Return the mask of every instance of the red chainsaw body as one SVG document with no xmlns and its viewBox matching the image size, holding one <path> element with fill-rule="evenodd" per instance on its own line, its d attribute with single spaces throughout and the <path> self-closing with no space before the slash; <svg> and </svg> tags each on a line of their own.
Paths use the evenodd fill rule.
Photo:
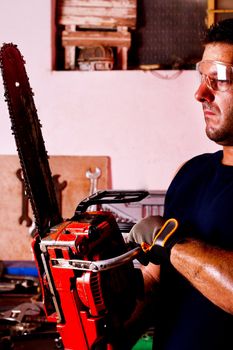
<svg viewBox="0 0 233 350">
<path fill-rule="evenodd" d="M 127 250 L 121 233 L 113 215 L 108 212 L 86 212 L 88 206 L 110 203 L 123 203 L 139 201 L 149 194 L 145 191 L 100 191 L 83 200 L 77 207 L 73 218 L 67 221 L 63 220 L 58 203 L 47 153 L 41 131 L 41 127 L 25 67 L 25 61 L 16 45 L 9 43 L 3 45 L 0 50 L 0 65 L 12 128 L 22 169 L 26 192 L 29 198 L 34 216 L 37 233 L 34 237 L 32 246 L 39 274 L 44 305 L 48 321 L 56 322 L 65 350 L 122 350 L 118 336 L 123 328 L 125 319 L 129 318 L 135 306 L 137 294 L 138 273 L 134 267 L 132 260 L 126 260 L 121 264 L 113 265 L 108 269 L 92 269 L 93 262 L 111 260 L 121 257 Z"/>
<path fill-rule="evenodd" d="M 85 212 L 73 220 L 65 221 L 51 229 L 50 233 L 40 241 L 37 236 L 34 241 L 33 248 L 39 272 L 45 309 L 48 321 L 57 322 L 57 329 L 61 336 L 65 349 L 78 350 L 101 349 L 117 349 L 115 335 L 123 328 L 123 323 L 130 315 L 134 308 L 136 298 L 134 280 L 134 267 L 132 262 L 104 271 L 96 272 L 76 269 L 72 269 L 72 260 L 91 261 L 96 261 L 113 258 L 126 252 L 126 247 L 122 235 L 112 214 L 108 212 Z M 58 261 L 64 263 L 61 268 Z"/>
</svg>

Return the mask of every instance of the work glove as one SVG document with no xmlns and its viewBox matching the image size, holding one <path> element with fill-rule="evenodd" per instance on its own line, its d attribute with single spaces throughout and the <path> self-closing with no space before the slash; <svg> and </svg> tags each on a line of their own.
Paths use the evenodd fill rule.
<svg viewBox="0 0 233 350">
<path fill-rule="evenodd" d="M 144 218 L 134 225 L 130 231 L 125 238 L 125 242 L 130 245 L 140 245 L 143 253 L 139 254 L 137 258 L 143 265 L 147 265 L 150 261 L 155 264 L 160 264 L 166 261 L 170 261 L 170 251 L 172 247 L 180 238 L 180 237 L 177 231 L 178 225 L 177 220 L 172 218 L 167 220 L 160 216 L 149 216 Z"/>
</svg>

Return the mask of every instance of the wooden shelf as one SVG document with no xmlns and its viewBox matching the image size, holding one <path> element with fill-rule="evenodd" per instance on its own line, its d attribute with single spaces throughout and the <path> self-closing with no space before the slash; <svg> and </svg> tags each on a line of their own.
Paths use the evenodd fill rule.
<svg viewBox="0 0 233 350">
<path fill-rule="evenodd" d="M 219 14 L 228 14 L 232 13 L 233 15 L 233 8 L 229 9 L 231 8 L 222 9 L 224 8 L 218 8 L 218 4 L 222 5 L 221 4 L 221 1 L 215 0 L 208 0 L 207 17 L 207 25 L 209 28 L 212 24 L 216 23 L 216 15 Z"/>
</svg>

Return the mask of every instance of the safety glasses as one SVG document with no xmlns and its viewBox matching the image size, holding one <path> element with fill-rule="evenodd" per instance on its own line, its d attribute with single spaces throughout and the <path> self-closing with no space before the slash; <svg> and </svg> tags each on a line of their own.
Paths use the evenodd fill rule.
<svg viewBox="0 0 233 350">
<path fill-rule="evenodd" d="M 214 61 L 208 60 L 204 60 L 206 61 L 201 61 L 196 64 L 196 68 L 200 76 L 201 82 L 203 82 L 204 81 L 207 86 L 211 89 L 215 91 L 219 91 L 224 92 L 230 89 L 232 89 L 233 81 L 233 65 L 223 63 L 223 62 Z"/>
</svg>

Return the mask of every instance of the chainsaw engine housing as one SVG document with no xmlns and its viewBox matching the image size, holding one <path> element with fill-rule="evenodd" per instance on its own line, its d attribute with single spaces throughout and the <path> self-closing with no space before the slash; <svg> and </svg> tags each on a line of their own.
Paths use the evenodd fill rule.
<svg viewBox="0 0 233 350">
<path fill-rule="evenodd" d="M 137 295 L 140 289 L 140 277 L 139 270 L 135 269 L 132 261 L 110 269 L 96 272 L 89 269 L 85 263 L 99 261 L 113 258 L 123 254 L 127 251 L 123 238 L 113 215 L 109 212 L 86 212 L 75 216 L 70 220 L 66 221 L 52 228 L 48 236 L 43 238 L 39 244 L 35 241 L 33 245 L 35 256 L 40 274 L 44 303 L 48 320 L 52 322 L 57 322 L 57 329 L 61 336 L 65 349 L 116 349 L 117 335 L 121 333 L 124 321 L 129 318 L 135 306 Z M 80 262 L 77 268 L 76 261 Z"/>
</svg>

